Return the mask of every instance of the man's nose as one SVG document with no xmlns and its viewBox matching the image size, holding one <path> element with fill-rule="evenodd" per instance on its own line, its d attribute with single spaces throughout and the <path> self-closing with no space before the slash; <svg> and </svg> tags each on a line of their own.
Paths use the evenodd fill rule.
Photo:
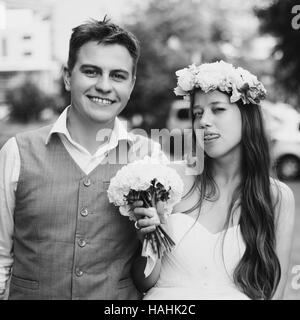
<svg viewBox="0 0 300 320">
<path fill-rule="evenodd" d="M 110 76 L 103 75 L 99 77 L 96 84 L 96 88 L 98 91 L 105 92 L 110 92 L 112 90 L 112 86 L 111 81 L 109 77 Z"/>
</svg>

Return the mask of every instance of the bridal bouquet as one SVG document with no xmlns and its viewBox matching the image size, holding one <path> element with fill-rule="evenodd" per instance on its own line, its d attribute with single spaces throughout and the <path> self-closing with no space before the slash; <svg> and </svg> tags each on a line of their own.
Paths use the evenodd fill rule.
<svg viewBox="0 0 300 320">
<path fill-rule="evenodd" d="M 130 220 L 136 221 L 132 208 L 132 205 L 135 201 L 142 200 L 144 208 L 155 207 L 158 201 L 162 201 L 163 205 L 163 213 L 164 217 L 160 217 L 160 221 L 172 212 L 173 206 L 180 201 L 183 190 L 183 183 L 180 177 L 176 171 L 164 164 L 158 162 L 157 160 L 147 157 L 142 160 L 133 162 L 123 167 L 117 172 L 116 176 L 112 178 L 108 190 L 108 197 L 110 202 L 119 207 L 120 214 L 128 216 Z M 142 256 L 148 257 L 152 255 L 162 256 L 165 251 L 170 251 L 175 244 L 174 242 L 161 225 L 158 225 L 155 231 L 146 235 L 143 243 Z"/>
</svg>

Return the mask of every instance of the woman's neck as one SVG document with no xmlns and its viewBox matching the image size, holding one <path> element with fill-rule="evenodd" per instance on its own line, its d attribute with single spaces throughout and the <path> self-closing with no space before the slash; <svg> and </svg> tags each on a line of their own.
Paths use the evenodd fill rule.
<svg viewBox="0 0 300 320">
<path fill-rule="evenodd" d="M 212 170 L 214 178 L 218 185 L 238 184 L 240 180 L 241 176 L 241 153 L 240 148 L 236 148 L 236 149 L 227 154 L 222 157 L 213 160 L 213 170 Z"/>
</svg>

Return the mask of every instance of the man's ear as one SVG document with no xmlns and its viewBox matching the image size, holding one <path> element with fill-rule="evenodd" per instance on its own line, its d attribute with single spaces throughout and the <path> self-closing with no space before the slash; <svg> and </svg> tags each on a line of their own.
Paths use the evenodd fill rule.
<svg viewBox="0 0 300 320">
<path fill-rule="evenodd" d="M 70 77 L 71 79 L 71 73 L 66 65 L 65 67 L 64 65 L 63 70 L 63 77 L 66 91 L 70 91 L 71 90 L 70 87 L 71 89 L 71 85 L 70 81 L 71 83 Z"/>
</svg>

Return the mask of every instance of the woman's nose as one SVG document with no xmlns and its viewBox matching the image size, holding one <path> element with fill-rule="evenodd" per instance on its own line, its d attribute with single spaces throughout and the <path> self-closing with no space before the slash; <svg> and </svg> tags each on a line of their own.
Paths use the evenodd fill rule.
<svg viewBox="0 0 300 320">
<path fill-rule="evenodd" d="M 212 122 L 211 114 L 208 112 L 204 112 L 200 120 L 200 126 L 203 127 L 211 126 Z"/>
</svg>

